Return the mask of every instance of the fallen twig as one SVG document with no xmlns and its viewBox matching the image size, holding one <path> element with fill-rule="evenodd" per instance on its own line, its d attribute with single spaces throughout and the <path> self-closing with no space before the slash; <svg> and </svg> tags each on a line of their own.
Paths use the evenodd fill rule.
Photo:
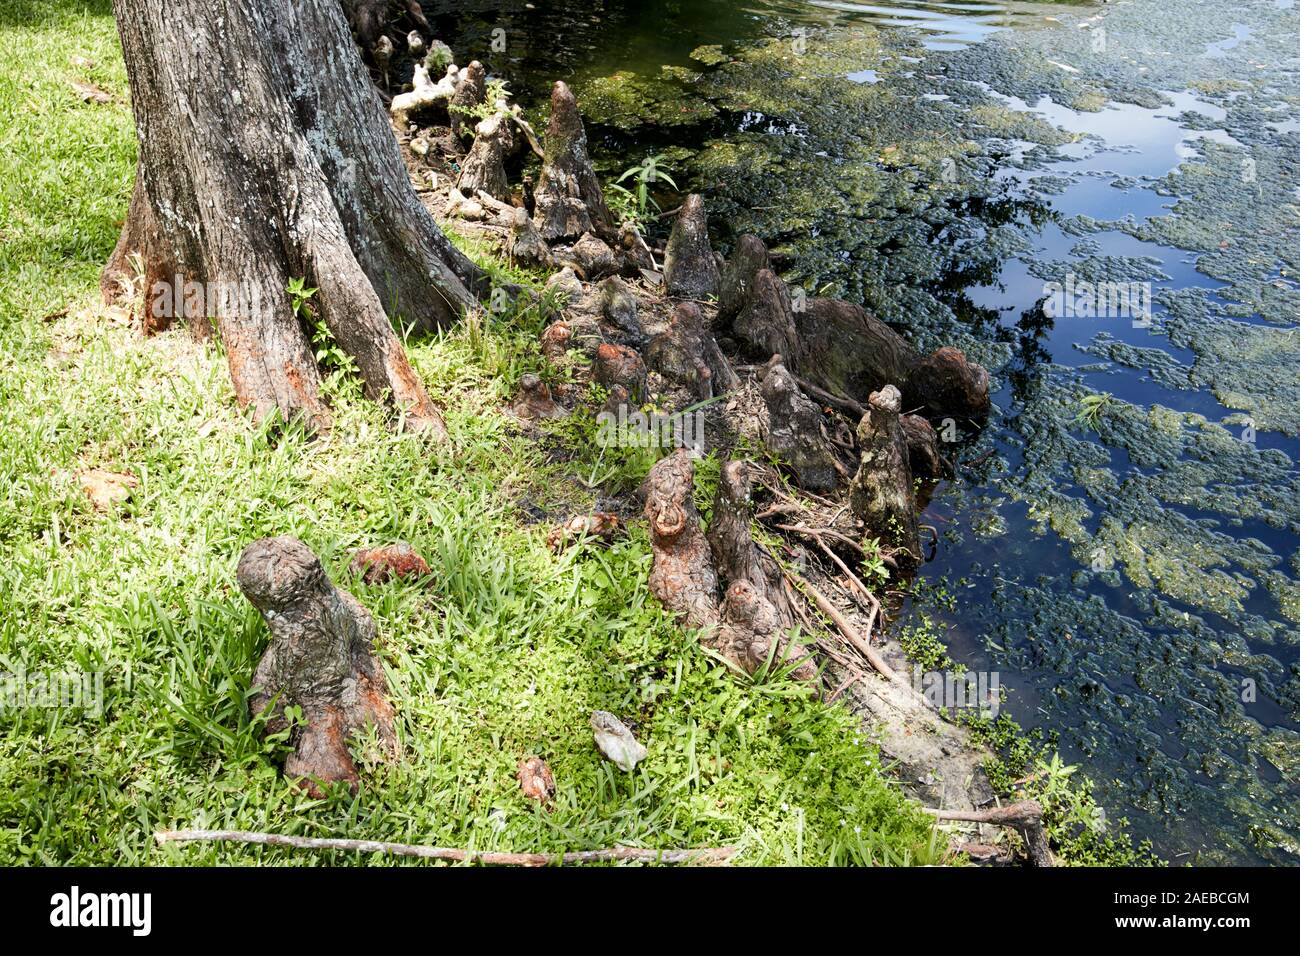
<svg viewBox="0 0 1300 956">
<path fill-rule="evenodd" d="M 778 523 L 774 526 L 780 530 L 812 538 L 820 542 L 821 536 L 826 535 L 857 550 L 858 553 L 865 555 L 865 551 L 862 546 L 846 535 L 831 528 L 812 528 L 802 525 L 794 525 Z M 888 558 L 882 555 L 882 559 Z"/>
<path fill-rule="evenodd" d="M 810 581 L 787 569 L 786 573 L 795 585 L 802 588 L 809 595 L 822 613 L 829 617 L 846 640 L 883 676 L 891 681 L 908 686 L 888 664 L 880 653 L 861 637 L 857 630 L 831 602 Z"/>
<path fill-rule="evenodd" d="M 861 673 L 850 673 L 850 676 L 839 685 L 827 698 L 827 703 L 833 703 L 854 683 L 862 678 Z"/>
<path fill-rule="evenodd" d="M 229 842 L 319 850 L 334 850 L 402 856 L 490 865 L 531 867 L 629 861 L 672 864 L 724 862 L 737 852 L 737 847 L 721 847 L 690 850 L 660 850 L 626 847 L 618 847 L 554 854 L 489 852 L 365 840 L 334 838 L 315 838 L 239 830 L 167 830 L 154 833 L 159 845 L 171 842 Z"/>
<path fill-rule="evenodd" d="M 844 412 L 855 416 L 859 419 L 866 414 L 867 408 L 860 403 L 852 399 L 836 395 L 814 385 L 802 377 L 795 376 L 796 381 L 805 393 L 824 404 L 834 407 Z"/>
<path fill-rule="evenodd" d="M 819 538 L 817 542 L 822 551 L 832 560 L 847 577 L 852 589 L 858 593 L 868 604 L 870 608 L 868 620 L 864 630 L 867 642 L 869 642 L 878 616 L 881 610 L 881 605 L 879 600 L 837 554 L 831 549 Z"/>
</svg>

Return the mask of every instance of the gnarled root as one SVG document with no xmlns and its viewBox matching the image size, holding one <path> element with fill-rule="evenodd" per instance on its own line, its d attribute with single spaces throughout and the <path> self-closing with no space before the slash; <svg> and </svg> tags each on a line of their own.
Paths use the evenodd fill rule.
<svg viewBox="0 0 1300 956">
<path fill-rule="evenodd" d="M 481 63 L 475 59 L 460 74 L 448 107 L 450 128 L 453 135 L 453 141 L 459 146 L 462 139 L 473 126 L 470 113 L 486 101 L 486 73 Z"/>
<path fill-rule="evenodd" d="M 526 210 L 521 207 L 516 207 L 511 215 L 511 230 L 506 245 L 506 251 L 511 261 L 526 268 L 547 269 L 553 267 L 553 259 L 549 248 L 534 225 Z"/>
<path fill-rule="evenodd" d="M 832 397 L 860 402 L 862 397 L 891 383 L 900 387 L 907 407 L 923 409 L 929 417 L 979 418 L 989 410 L 989 374 L 954 348 L 943 348 L 925 357 L 890 327 L 858 305 L 834 299 L 800 297 L 795 303 L 786 284 L 773 273 L 764 243 L 752 236 L 741 237 L 722 271 L 716 322 L 720 333 L 729 328 L 744 351 L 760 362 L 779 352 L 787 367 L 816 389 Z"/>
<path fill-rule="evenodd" d="M 371 50 L 377 45 L 384 34 L 395 10 L 399 10 L 421 35 L 432 36 L 432 30 L 417 0 L 343 0 L 343 7 L 349 23 L 363 50 Z"/>
<path fill-rule="evenodd" d="M 910 414 L 900 416 L 900 422 L 906 439 L 913 478 L 925 481 L 936 481 L 946 476 L 950 469 L 941 454 L 938 434 L 928 420 L 919 415 Z"/>
<path fill-rule="evenodd" d="M 919 361 L 909 372 L 903 390 L 909 407 L 923 409 L 929 416 L 937 418 L 948 415 L 975 419 L 985 416 L 990 409 L 989 388 L 989 375 L 983 367 L 969 361 L 961 350 L 953 347 L 942 347 Z"/>
<path fill-rule="evenodd" d="M 716 320 L 720 329 L 728 328 L 748 302 L 754 279 L 760 271 L 772 269 L 767 249 L 763 242 L 753 235 L 743 235 L 737 242 L 721 273 L 718 310 Z"/>
<path fill-rule="evenodd" d="M 504 159 L 507 143 L 508 120 L 499 114 L 485 119 L 477 125 L 474 143 L 462 166 L 457 188 L 465 195 L 472 196 L 481 190 L 501 202 L 508 202 L 510 198 L 510 186 L 504 166 Z"/>
<path fill-rule="evenodd" d="M 535 222 L 544 239 L 549 241 L 569 237 L 577 237 L 592 231 L 607 235 L 612 234 L 612 217 L 605 203 L 602 190 L 587 153 L 587 137 L 574 96 L 565 83 L 556 81 L 551 98 L 551 115 L 544 146 L 545 158 L 535 193 Z"/>
<path fill-rule="evenodd" d="M 786 635 L 797 621 L 782 570 L 775 560 L 755 543 L 752 536 L 752 472 L 746 462 L 734 460 L 723 462 L 707 535 L 715 564 L 722 579 L 729 582 L 722 615 L 725 626 L 722 638 L 723 652 L 751 673 L 770 659 L 777 666 L 783 666 L 802 656 L 789 643 Z M 803 662 L 792 672 L 797 680 L 813 680 L 817 669 L 811 658 L 804 657 Z M 776 654 L 771 654 L 773 641 L 777 646 Z"/>
<path fill-rule="evenodd" d="M 639 354 L 629 347 L 610 343 L 602 343 L 596 350 L 593 372 L 595 380 L 608 388 L 619 386 L 625 388 L 632 398 L 639 403 L 645 401 L 648 392 L 647 385 L 647 370 Z"/>
<path fill-rule="evenodd" d="M 693 496 L 694 467 L 686 450 L 680 450 L 654 464 L 647 479 L 645 513 L 649 526 L 653 558 L 649 579 L 650 592 L 671 612 L 677 615 L 687 627 L 702 629 L 714 629 L 719 621 L 718 595 L 719 584 L 709 544 L 702 531 Z"/>
<path fill-rule="evenodd" d="M 820 492 L 833 490 L 838 483 L 841 467 L 823 433 L 825 419 L 820 409 L 803 395 L 795 379 L 783 365 L 778 362 L 773 364 L 761 383 L 760 392 L 768 408 L 769 418 L 767 445 L 793 472 L 799 485 L 805 489 Z"/>
<path fill-rule="evenodd" d="M 786 285 L 771 270 L 763 269 L 752 278 L 746 303 L 734 320 L 733 332 L 748 354 L 756 360 L 764 361 L 778 353 L 791 368 L 799 369 L 804 363 L 799 335 L 795 323 L 792 303 Z"/>
<path fill-rule="evenodd" d="M 647 480 L 646 516 L 649 521 L 654 558 L 650 578 L 651 592 L 687 626 L 702 630 L 701 640 L 746 673 L 754 673 L 770 661 L 776 668 L 796 664 L 791 673 L 797 680 L 812 681 L 818 672 L 812 660 L 789 643 L 788 634 L 794 619 L 778 566 L 758 549 L 750 536 L 749 476 L 744 462 L 726 462 L 715 505 L 714 520 L 707 537 L 701 532 L 693 498 L 693 465 L 685 450 L 656 463 Z M 729 579 L 725 599 L 719 603 L 719 568 Z"/>
<path fill-rule="evenodd" d="M 692 302 L 683 302 L 675 308 L 666 328 L 652 339 L 646 350 L 646 363 L 672 381 L 692 385 L 698 398 L 703 401 L 736 388 L 739 380 L 710 331 L 698 306 Z"/>
<path fill-rule="evenodd" d="M 684 201 L 672 228 L 665 252 L 664 282 L 669 296 L 681 298 L 703 300 L 717 294 L 719 286 L 719 270 L 710 244 L 703 198 L 697 194 L 690 194 Z"/>
<path fill-rule="evenodd" d="M 285 761 L 286 775 L 303 779 L 302 786 L 313 796 L 323 796 L 322 784 L 348 783 L 354 790 L 360 780 L 347 743 L 354 734 L 372 728 L 386 758 L 396 756 L 397 746 L 385 677 L 372 649 L 377 629 L 369 612 L 349 594 L 333 586 L 316 555 L 296 538 L 284 536 L 255 542 L 242 552 L 236 576 L 244 596 L 260 611 L 271 633 L 270 643 L 255 673 L 250 709 L 254 717 L 273 707 L 266 725 L 267 732 L 281 732 L 289 727 L 283 715 L 286 706 L 300 707 L 306 724 L 294 731 L 295 752 Z"/>
<path fill-rule="evenodd" d="M 850 505 L 854 514 L 865 523 L 869 533 L 879 535 L 883 541 L 896 550 L 896 558 L 901 568 L 914 567 L 920 563 L 920 552 L 912 477 L 907 440 L 899 420 L 901 398 L 897 389 L 892 385 L 870 395 L 867 412 L 860 422 L 857 435 L 861 454 L 860 465 L 850 487 Z"/>
</svg>

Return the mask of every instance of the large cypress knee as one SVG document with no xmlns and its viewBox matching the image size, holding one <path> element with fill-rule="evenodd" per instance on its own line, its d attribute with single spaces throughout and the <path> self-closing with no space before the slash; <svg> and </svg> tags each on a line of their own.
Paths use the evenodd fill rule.
<svg viewBox="0 0 1300 956">
<path fill-rule="evenodd" d="M 323 795 L 321 784 L 346 782 L 355 790 L 360 778 L 347 744 L 353 735 L 373 728 L 386 757 L 397 754 L 393 708 L 387 697 L 386 679 L 372 649 L 377 629 L 371 614 L 351 595 L 335 587 L 326 574 L 318 557 L 297 538 L 284 536 L 256 541 L 242 553 L 236 572 L 241 592 L 262 613 L 272 639 L 255 673 L 250 709 L 255 717 L 270 707 L 275 708 L 265 726 L 270 733 L 286 730 L 285 707 L 300 707 L 304 723 L 293 732 L 294 751 L 285 762 L 286 775 L 303 779 L 303 787 L 315 798 Z"/>
<path fill-rule="evenodd" d="M 859 467 L 850 487 L 850 505 L 854 515 L 864 522 L 869 535 L 876 535 L 895 551 L 895 558 L 901 568 L 913 569 L 920 564 L 919 535 L 907 437 L 900 422 L 901 398 L 896 387 L 889 385 L 870 395 L 867 411 L 858 427 L 857 434 L 861 455 Z"/>
</svg>

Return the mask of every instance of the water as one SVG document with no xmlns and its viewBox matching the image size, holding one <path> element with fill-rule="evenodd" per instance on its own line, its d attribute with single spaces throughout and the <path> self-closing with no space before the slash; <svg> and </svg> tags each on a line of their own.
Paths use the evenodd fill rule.
<svg viewBox="0 0 1300 956">
<path fill-rule="evenodd" d="M 913 610 L 938 616 L 954 658 L 977 670 L 998 670 L 1015 719 L 1059 734 L 1062 753 L 1096 780 L 1102 804 L 1175 861 L 1300 863 L 1300 589 L 1299 387 L 1300 289 L 1300 128 L 1295 119 L 1300 21 L 1289 0 L 1255 0 L 1224 15 L 1205 4 L 1143 0 L 1117 8 L 1083 4 L 755 2 L 660 2 L 456 4 L 433 20 L 458 53 L 480 58 L 526 102 L 541 102 L 553 78 L 570 79 L 586 109 L 609 120 L 590 129 L 600 163 L 615 172 L 650 152 L 670 150 L 683 178 L 708 192 L 720 243 L 752 230 L 789 255 L 789 278 L 864 302 L 922 343 L 956 340 L 995 371 L 997 412 L 962 452 L 970 466 L 937 492 L 923 519 L 940 530 L 940 545 L 922 579 L 955 592 L 956 602 L 922 596 Z M 1045 284 L 1071 275 L 1150 288 L 1152 321 L 1042 313 Z M 644 81 L 641 100 L 606 104 L 600 81 L 617 73 Z M 1096 429 L 1075 421 L 1082 395 L 1111 395 Z M 739 59 L 706 68 L 691 52 L 713 44 Z M 961 176 L 951 185 L 932 174 L 955 156 Z M 699 81 L 659 73 L 663 65 L 705 72 Z M 762 43 L 813 45 L 793 61 L 786 48 Z M 506 51 L 491 51 L 494 29 L 505 29 Z M 685 101 L 703 107 L 685 119 L 673 115 Z"/>
<path fill-rule="evenodd" d="M 587 3 L 468 2 L 441 4 L 426 12 L 438 35 L 454 39 L 457 53 L 466 53 L 503 75 L 527 78 L 517 93 L 535 93 L 533 82 L 607 75 L 623 70 L 657 69 L 661 65 L 687 65 L 690 52 L 701 45 L 737 43 L 766 34 L 775 26 L 811 27 L 859 22 L 920 32 L 925 48 L 937 50 L 959 49 L 998 31 L 1058 13 L 1062 5 L 1000 2 L 933 3 L 897 0 L 866 4 L 820 0 L 753 0 L 736 3 L 719 0 L 681 3 L 674 0 L 597 0 Z M 504 30 L 505 50 L 493 53 L 493 30 Z"/>
</svg>

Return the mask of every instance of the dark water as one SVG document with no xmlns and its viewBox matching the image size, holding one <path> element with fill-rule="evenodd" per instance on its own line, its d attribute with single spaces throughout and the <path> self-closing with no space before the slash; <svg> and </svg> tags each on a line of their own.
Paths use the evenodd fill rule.
<svg viewBox="0 0 1300 956">
<path fill-rule="evenodd" d="M 1273 213 L 1300 184 L 1297 61 L 1287 61 L 1286 29 L 1300 30 L 1288 0 L 1262 0 L 1221 17 L 1207 4 L 1182 8 L 1141 0 L 1105 20 L 1109 48 L 1091 62 L 1077 44 L 1098 8 L 1087 4 L 758 2 L 658 2 L 459 3 L 431 19 L 461 59 L 479 58 L 525 102 L 540 103 L 556 77 L 581 85 L 625 70 L 652 77 L 663 65 L 700 69 L 691 51 L 714 43 L 729 51 L 807 30 L 863 39 L 861 64 L 846 58 L 843 77 L 897 95 L 886 116 L 903 138 L 945 109 L 974 110 L 996 104 L 1071 134 L 1049 151 L 1010 130 L 989 134 L 977 203 L 947 203 L 978 226 L 959 242 L 960 228 L 936 227 L 903 260 L 897 235 L 877 239 L 880 220 L 894 222 L 913 213 L 879 199 L 879 182 L 862 187 L 858 242 L 831 228 L 841 216 L 810 214 L 811 225 L 792 230 L 779 213 L 754 212 L 796 194 L 758 195 L 747 183 L 721 187 L 687 164 L 726 219 L 715 230 L 725 244 L 729 227 L 751 229 L 820 263 L 810 285 L 829 280 L 901 328 L 945 339 L 955 329 L 996 374 L 996 412 L 983 434 L 968 434 L 963 458 L 982 462 L 939 490 L 924 519 L 940 530 L 940 546 L 922 576 L 953 596 L 917 606 L 939 618 L 954 658 L 977 670 L 998 670 L 1016 720 L 1057 733 L 1063 755 L 1094 777 L 1101 802 L 1176 862 L 1300 862 L 1300 630 L 1297 423 L 1284 407 L 1266 411 L 1266 374 L 1293 391 L 1300 371 L 1279 370 L 1273 332 L 1300 322 L 1297 262 L 1281 249 L 1300 247 L 1300 216 Z M 646 152 L 768 137 L 789 157 L 788 143 L 816 141 L 815 122 L 725 106 L 700 123 L 681 125 L 657 118 L 590 131 L 607 169 L 625 168 Z M 1154 329 L 1118 318 L 1043 316 L 1044 282 L 1070 274 L 1151 283 Z M 1101 109 L 1066 107 L 1068 84 L 1091 69 L 1114 98 Z M 901 293 L 867 277 L 880 261 L 914 262 L 929 247 L 942 264 L 901 271 Z M 1199 180 L 1166 178 L 1186 168 L 1220 173 L 1222 201 L 1170 212 L 1181 199 L 1219 195 Z M 1073 421 L 1080 395 L 1109 393 L 1106 421 L 1093 430 Z M 877 172 L 845 162 L 830 173 L 848 180 Z M 1251 159 L 1248 188 L 1224 174 Z M 898 39 L 884 54 L 866 26 Z M 917 318 L 921 310 L 946 316 L 942 331 Z M 809 152 L 839 160 L 834 144 L 812 143 Z M 1221 263 L 1238 244 L 1250 248 L 1247 259 Z M 1218 368 L 1245 369 L 1211 388 Z M 821 185 L 800 165 L 809 193 Z M 1216 219 L 1212 236 L 1195 219 Z M 1268 175 L 1254 183 L 1255 158 Z"/>
<path fill-rule="evenodd" d="M 428 14 L 437 34 L 450 42 L 458 55 L 480 59 L 491 71 L 520 80 L 517 93 L 526 96 L 552 80 L 608 75 L 623 70 L 654 70 L 663 65 L 688 65 L 692 49 L 709 44 L 735 44 L 782 29 L 857 22 L 918 31 L 926 48 L 937 50 L 958 49 L 998 31 L 1051 14 L 1062 5 L 976 1 L 932 3 L 886 0 L 876 3 L 788 0 L 752 0 L 734 3 L 715 0 L 595 0 L 586 3 L 468 2 L 428 4 Z M 495 30 L 504 30 L 504 51 L 493 52 Z"/>
</svg>

